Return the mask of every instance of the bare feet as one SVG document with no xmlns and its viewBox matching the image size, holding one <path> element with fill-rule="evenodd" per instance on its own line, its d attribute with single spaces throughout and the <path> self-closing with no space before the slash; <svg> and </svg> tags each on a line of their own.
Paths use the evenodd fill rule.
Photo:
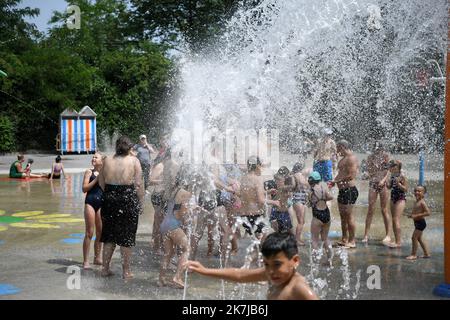
<svg viewBox="0 0 450 320">
<path fill-rule="evenodd" d="M 86 262 L 84 263 L 83 264 L 83 270 L 92 270 L 92 268 L 89 263 L 90 262 Z"/>
<path fill-rule="evenodd" d="M 305 246 L 305 242 L 301 240 L 298 240 L 297 243 L 298 246 Z"/>
<path fill-rule="evenodd" d="M 388 246 L 389 246 L 389 245 L 391 242 L 391 238 L 388 236 L 386 236 L 382 241 L 383 245 Z"/>
<path fill-rule="evenodd" d="M 401 244 L 393 243 L 391 242 L 387 244 L 388 247 L 394 249 L 396 249 L 401 248 Z"/>
<path fill-rule="evenodd" d="M 405 258 L 408 260 L 416 260 L 417 258 L 417 256 L 415 255 L 411 255 Z"/>
<path fill-rule="evenodd" d="M 102 270 L 101 275 L 103 277 L 109 277 L 114 275 L 115 274 L 108 269 L 105 270 Z"/>
<path fill-rule="evenodd" d="M 338 247 L 345 246 L 347 245 L 347 241 L 345 240 L 338 240 L 340 241 L 336 241 L 333 246 Z"/>
<path fill-rule="evenodd" d="M 103 265 L 103 262 L 100 260 L 94 260 L 94 263 L 92 264 L 97 265 Z"/>
<path fill-rule="evenodd" d="M 237 255 L 238 251 L 238 249 L 233 249 L 230 251 L 230 255 L 233 256 Z"/>
<path fill-rule="evenodd" d="M 171 285 L 178 289 L 184 289 L 184 284 L 182 280 L 181 279 L 173 278 L 172 281 Z"/>
<path fill-rule="evenodd" d="M 368 236 L 365 236 L 362 240 L 361 242 L 366 243 L 368 243 Z"/>
<path fill-rule="evenodd" d="M 167 286 L 168 284 L 165 279 L 161 278 L 159 278 L 157 282 L 157 286 L 160 287 Z"/>
<path fill-rule="evenodd" d="M 130 272 L 125 272 L 127 273 L 123 273 L 122 278 L 125 280 L 129 280 L 134 278 L 134 275 Z"/>
<path fill-rule="evenodd" d="M 346 243 L 344 247 L 347 248 L 352 249 L 356 248 L 356 243 L 354 242 L 350 242 Z"/>
</svg>

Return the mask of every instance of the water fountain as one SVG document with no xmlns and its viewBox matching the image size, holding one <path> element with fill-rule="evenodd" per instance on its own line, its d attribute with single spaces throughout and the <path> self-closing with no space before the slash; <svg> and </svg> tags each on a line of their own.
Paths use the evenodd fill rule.
<svg viewBox="0 0 450 320">
<path fill-rule="evenodd" d="M 213 130 L 217 141 L 227 138 L 222 133 L 228 130 L 279 130 L 281 147 L 287 150 L 302 149 L 304 137 L 317 137 L 322 127 L 332 127 L 339 137 L 344 137 L 357 148 L 364 149 L 370 141 L 382 139 L 389 141 L 393 150 L 434 152 L 442 147 L 442 136 L 435 134 L 443 131 L 443 89 L 436 86 L 432 94 L 424 94 L 417 90 L 416 71 L 423 67 L 433 67 L 436 72 L 431 75 L 430 82 L 439 82 L 445 49 L 447 26 L 447 4 L 445 0 L 434 0 L 433 4 L 415 0 L 406 3 L 388 0 L 283 0 L 261 0 L 253 9 L 241 8 L 231 19 L 223 36 L 202 53 L 193 55 L 187 54 L 181 57 L 182 92 L 179 107 L 177 128 L 193 132 L 191 146 L 195 154 L 202 157 L 211 144 L 200 139 L 205 130 Z M 343 283 L 337 297 L 356 298 L 359 290 L 360 270 L 356 274 L 355 292 L 350 292 L 350 272 L 345 250 L 338 250 Z M 311 281 L 327 296 L 326 280 L 312 276 Z M 316 264 L 311 262 L 311 275 L 317 275 Z"/>
</svg>

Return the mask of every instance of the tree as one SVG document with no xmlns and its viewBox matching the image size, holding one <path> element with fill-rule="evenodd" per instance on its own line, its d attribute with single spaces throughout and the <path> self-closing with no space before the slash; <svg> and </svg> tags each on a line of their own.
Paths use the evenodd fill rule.
<svg viewBox="0 0 450 320">
<path fill-rule="evenodd" d="M 25 21 L 24 17 L 36 17 L 39 13 L 39 9 L 32 9 L 28 7 L 24 8 L 16 8 L 23 0 L 0 0 L 0 52 L 7 49 L 11 50 L 14 52 L 19 52 L 28 47 L 32 44 L 32 37 L 39 37 L 40 33 L 36 30 L 36 26 Z"/>
<path fill-rule="evenodd" d="M 131 0 L 134 9 L 133 14 L 133 18 L 135 27 L 134 32 L 139 38 L 157 40 L 169 45 L 174 48 L 180 49 L 180 43 L 184 40 L 190 49 L 194 51 L 200 50 L 210 41 L 219 35 L 224 28 L 227 20 L 232 16 L 239 6 L 240 3 L 253 2 L 256 1 L 220 0 L 155 0 L 151 1 Z"/>
</svg>

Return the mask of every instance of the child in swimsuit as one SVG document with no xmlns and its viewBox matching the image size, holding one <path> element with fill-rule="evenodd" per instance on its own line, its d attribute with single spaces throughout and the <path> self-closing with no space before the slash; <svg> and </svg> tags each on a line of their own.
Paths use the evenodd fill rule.
<svg viewBox="0 0 450 320">
<path fill-rule="evenodd" d="M 424 253 L 423 258 L 429 258 L 430 256 L 426 243 L 423 241 L 422 236 L 423 232 L 426 227 L 426 222 L 424 218 L 430 215 L 430 210 L 425 202 L 424 197 L 427 189 L 423 186 L 418 186 L 414 189 L 414 193 L 416 200 L 411 214 L 407 215 L 409 219 L 410 218 L 414 220 L 415 229 L 412 236 L 412 251 L 410 256 L 406 257 L 406 259 L 411 260 L 417 260 L 417 254 L 418 245 L 419 243 Z"/>
<path fill-rule="evenodd" d="M 391 211 L 393 224 L 393 228 L 395 237 L 395 243 L 389 243 L 388 246 L 392 248 L 401 248 L 401 237 L 400 218 L 404 211 L 406 202 L 406 193 L 408 189 L 408 183 L 406 178 L 403 174 L 401 170 L 403 164 L 398 160 L 391 160 L 389 163 L 389 170 L 391 175 L 389 181 L 388 179 L 387 188 L 391 190 Z"/>
<path fill-rule="evenodd" d="M 84 214 L 85 222 L 85 235 L 83 243 L 83 269 L 87 270 L 91 268 L 89 262 L 89 256 L 91 241 L 94 234 L 94 227 L 96 236 L 94 244 L 94 265 L 102 265 L 102 260 L 101 256 L 102 248 L 102 243 L 100 242 L 102 230 L 101 208 L 103 201 L 103 192 L 98 182 L 98 176 L 101 169 L 102 169 L 104 157 L 99 153 L 95 153 L 91 161 L 93 168 L 85 171 L 82 189 L 82 191 L 86 193 Z"/>
<path fill-rule="evenodd" d="M 175 189 L 169 196 L 166 209 L 166 213 L 160 227 L 160 231 L 163 237 L 164 256 L 161 262 L 158 284 L 158 286 L 164 286 L 169 285 L 179 289 L 184 289 L 184 283 L 182 279 L 183 266 L 188 259 L 190 251 L 188 237 L 183 228 L 185 220 L 189 213 L 190 200 L 193 194 L 188 191 L 189 187 L 184 175 L 186 174 L 184 170 L 180 169 L 175 180 Z M 172 257 L 176 252 L 178 247 L 180 249 L 177 267 L 177 271 L 171 281 L 166 281 L 166 273 Z"/>
<path fill-rule="evenodd" d="M 285 184 L 286 177 L 278 173 L 274 177 L 277 185 L 276 192 L 274 195 L 272 200 L 278 200 L 281 206 L 277 207 L 273 206 L 271 212 L 270 221 L 274 230 L 278 232 L 290 232 L 292 228 L 292 223 L 288 209 L 288 200 L 291 193 Z"/>
<path fill-rule="evenodd" d="M 308 285 L 305 279 L 297 271 L 300 260 L 298 253 L 297 241 L 294 235 L 290 233 L 270 233 L 261 245 L 261 252 L 263 256 L 264 266 L 256 269 L 234 268 L 218 269 L 206 268 L 197 261 L 188 261 L 185 266 L 191 270 L 205 276 L 237 282 L 245 283 L 265 281 L 269 282 L 269 287 L 267 297 L 270 300 L 318 300 L 317 296 Z"/>
<path fill-rule="evenodd" d="M 58 155 L 55 160 L 55 162 L 52 166 L 52 169 L 50 174 L 48 174 L 48 178 L 51 180 L 52 179 L 60 179 L 62 173 L 63 176 L 64 174 L 64 168 L 62 163 L 61 162 L 62 158 Z"/>
<path fill-rule="evenodd" d="M 318 172 L 314 171 L 309 175 L 308 182 L 311 187 L 311 191 L 309 195 L 309 204 L 312 209 L 312 213 L 313 217 L 311 223 L 311 229 L 312 247 L 314 251 L 319 249 L 319 239 L 320 237 L 327 253 L 329 263 L 331 264 L 332 254 L 332 246 L 328 238 L 328 235 L 331 223 L 330 211 L 327 205 L 327 202 L 333 199 L 324 183 L 321 183 L 322 178 Z"/>
</svg>

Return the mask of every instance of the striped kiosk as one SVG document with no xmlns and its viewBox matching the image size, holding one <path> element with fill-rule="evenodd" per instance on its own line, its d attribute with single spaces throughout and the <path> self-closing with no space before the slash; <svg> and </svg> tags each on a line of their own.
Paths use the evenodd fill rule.
<svg viewBox="0 0 450 320">
<path fill-rule="evenodd" d="M 60 131 L 57 138 L 57 150 L 60 154 L 79 153 L 77 154 L 86 153 L 95 153 L 97 146 L 96 121 L 96 114 L 89 106 L 85 106 L 80 112 L 77 112 L 72 109 L 65 109 L 60 115 Z"/>
</svg>

